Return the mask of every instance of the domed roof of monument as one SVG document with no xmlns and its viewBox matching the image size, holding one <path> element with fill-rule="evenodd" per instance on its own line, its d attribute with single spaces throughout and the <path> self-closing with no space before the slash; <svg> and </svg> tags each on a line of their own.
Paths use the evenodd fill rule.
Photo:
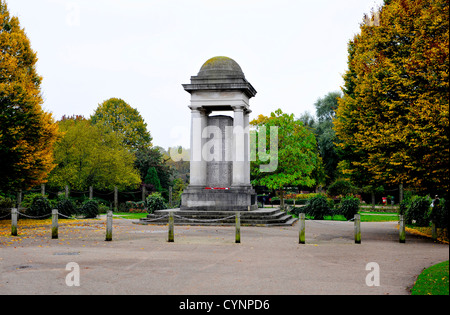
<svg viewBox="0 0 450 315">
<path fill-rule="evenodd" d="M 205 62 L 199 71 L 198 76 L 203 76 L 201 77 L 207 76 L 211 77 L 222 76 L 237 76 L 245 78 L 245 76 L 241 68 L 237 62 L 232 59 L 228 57 L 222 56 L 218 56 L 210 59 Z"/>
</svg>

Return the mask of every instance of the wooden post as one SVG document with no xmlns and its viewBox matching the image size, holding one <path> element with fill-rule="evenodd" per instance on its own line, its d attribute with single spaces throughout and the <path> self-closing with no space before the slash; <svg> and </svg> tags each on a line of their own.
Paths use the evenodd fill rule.
<svg viewBox="0 0 450 315">
<path fill-rule="evenodd" d="M 169 225 L 168 238 L 168 242 L 174 242 L 174 220 L 173 211 L 170 211 L 169 214 Z"/>
<path fill-rule="evenodd" d="M 112 223 L 113 215 L 112 211 L 108 211 L 107 215 L 106 232 L 106 241 L 112 241 Z"/>
<path fill-rule="evenodd" d="M 51 228 L 52 239 L 58 239 L 58 211 L 59 210 L 56 209 L 52 210 L 52 230 Z"/>
<path fill-rule="evenodd" d="M 300 227 L 299 236 L 299 244 L 305 244 L 305 213 L 300 213 L 299 216 L 299 223 Z"/>
<path fill-rule="evenodd" d="M 41 194 L 44 198 L 45 194 L 45 184 L 41 184 Z"/>
<path fill-rule="evenodd" d="M 435 221 L 436 220 L 432 220 L 432 239 L 434 242 L 437 241 L 437 227 Z"/>
<path fill-rule="evenodd" d="M 17 210 L 19 210 L 21 206 L 22 200 L 22 189 L 20 189 L 17 194 Z"/>
<path fill-rule="evenodd" d="M 405 224 L 404 217 L 403 215 L 399 215 L 399 242 L 401 243 L 405 243 L 405 235 L 406 237 L 405 228 Z"/>
<path fill-rule="evenodd" d="M 371 197 L 372 211 L 374 211 L 375 207 L 375 195 L 374 191 L 371 191 Z"/>
<path fill-rule="evenodd" d="M 89 186 L 89 200 L 92 200 L 93 198 L 93 186 Z"/>
<path fill-rule="evenodd" d="M 355 214 L 354 219 L 354 225 L 355 239 L 355 243 L 357 244 L 361 244 L 361 237 L 360 220 L 360 216 L 359 214 Z"/>
<path fill-rule="evenodd" d="M 117 213 L 118 209 L 118 188 L 116 185 L 114 188 L 114 211 L 116 211 Z"/>
<path fill-rule="evenodd" d="M 68 199 L 69 195 L 69 187 L 67 184 L 65 187 L 65 198 Z"/>
<path fill-rule="evenodd" d="M 14 207 L 11 211 L 11 235 L 13 236 L 17 236 L 18 234 L 17 224 L 18 218 L 18 210 L 15 208 Z"/>
<path fill-rule="evenodd" d="M 146 187 L 144 186 L 142 186 L 142 202 L 144 202 L 145 204 L 146 198 Z"/>
<path fill-rule="evenodd" d="M 235 243 L 239 243 L 241 242 L 240 227 L 240 212 L 236 212 L 235 222 L 236 224 L 235 241 Z"/>
<path fill-rule="evenodd" d="M 173 191 L 172 187 L 169 187 L 169 207 L 172 208 L 172 197 Z"/>
</svg>

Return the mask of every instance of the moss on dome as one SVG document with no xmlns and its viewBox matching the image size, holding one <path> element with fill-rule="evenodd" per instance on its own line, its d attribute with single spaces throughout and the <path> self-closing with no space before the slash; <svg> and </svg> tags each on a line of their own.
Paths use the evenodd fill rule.
<svg viewBox="0 0 450 315">
<path fill-rule="evenodd" d="M 201 68 L 198 75 L 201 76 L 214 75 L 212 74 L 235 75 L 244 76 L 241 68 L 237 62 L 232 59 L 228 57 L 222 56 L 216 56 L 206 61 Z"/>
</svg>

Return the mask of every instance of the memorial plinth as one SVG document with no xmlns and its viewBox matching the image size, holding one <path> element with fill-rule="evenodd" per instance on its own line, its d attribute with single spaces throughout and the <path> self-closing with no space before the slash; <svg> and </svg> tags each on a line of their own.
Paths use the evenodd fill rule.
<svg viewBox="0 0 450 315">
<path fill-rule="evenodd" d="M 183 84 L 184 89 L 191 95 L 190 107 L 191 111 L 190 184 L 181 196 L 180 210 L 224 211 L 244 211 L 257 209 L 257 200 L 255 191 L 250 182 L 250 161 L 249 116 L 250 112 L 249 100 L 256 95 L 256 91 L 246 79 L 241 67 L 233 60 L 227 57 L 214 57 L 205 62 L 196 76 L 191 76 L 191 84 Z M 230 111 L 233 116 L 223 115 Z M 213 115 L 213 112 L 220 112 L 221 115 Z"/>
</svg>

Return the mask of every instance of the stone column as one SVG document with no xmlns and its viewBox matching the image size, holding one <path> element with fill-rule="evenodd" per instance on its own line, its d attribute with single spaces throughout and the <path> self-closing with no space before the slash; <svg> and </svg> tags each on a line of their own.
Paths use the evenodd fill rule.
<svg viewBox="0 0 450 315">
<path fill-rule="evenodd" d="M 191 128 L 190 151 L 190 186 L 201 186 L 205 187 L 206 185 L 207 174 L 206 169 L 206 163 L 202 155 L 203 142 L 202 135 L 203 131 L 206 126 L 206 113 L 200 108 L 195 107 L 191 107 Z"/>
<path fill-rule="evenodd" d="M 244 113 L 244 129 L 245 135 L 244 133 L 245 139 L 244 138 L 245 154 L 244 161 L 245 163 L 245 185 L 251 185 L 250 182 L 250 143 L 249 122 L 249 116 L 251 112 L 251 110 L 246 110 Z"/>
<path fill-rule="evenodd" d="M 233 168 L 232 186 L 244 186 L 246 177 L 245 157 L 246 153 L 245 148 L 245 139 L 244 124 L 245 120 L 244 115 L 244 106 L 235 106 L 234 109 L 234 115 L 233 138 Z"/>
</svg>

